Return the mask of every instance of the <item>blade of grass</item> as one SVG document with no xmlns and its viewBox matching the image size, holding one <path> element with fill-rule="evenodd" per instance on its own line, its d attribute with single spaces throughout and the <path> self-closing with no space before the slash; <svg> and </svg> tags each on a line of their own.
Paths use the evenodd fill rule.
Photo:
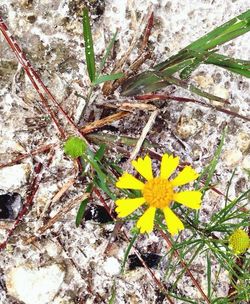
<svg viewBox="0 0 250 304">
<path fill-rule="evenodd" d="M 164 77 L 173 75 L 174 73 L 182 70 L 185 77 L 188 77 L 190 73 L 204 61 L 205 63 L 218 65 L 231 71 L 245 76 L 250 78 L 249 62 L 237 59 L 234 59 L 208 51 L 245 33 L 250 30 L 250 9 L 244 13 L 236 17 L 215 29 L 192 43 L 175 55 L 154 67 L 154 72 L 161 72 L 161 74 L 157 75 L 152 71 L 144 72 L 127 80 L 123 87 L 122 94 L 126 96 L 133 95 L 142 94 L 163 88 L 164 86 L 168 85 L 168 82 L 164 82 Z"/>
<path fill-rule="evenodd" d="M 108 57 L 115 42 L 117 35 L 118 32 L 116 31 L 111 40 L 109 43 L 108 47 L 107 47 L 104 55 L 101 61 L 99 68 L 97 70 L 96 74 L 96 78 L 98 78 L 99 77 L 106 62 Z"/>
<path fill-rule="evenodd" d="M 85 45 L 85 55 L 89 77 L 91 82 L 93 82 L 95 79 L 96 72 L 95 61 L 94 49 L 92 36 L 91 29 L 90 21 L 89 16 L 88 9 L 85 7 L 83 10 L 83 34 Z"/>
<path fill-rule="evenodd" d="M 76 226 L 76 227 L 80 227 L 79 226 L 83 218 L 87 204 L 89 203 L 89 197 L 87 198 L 81 202 L 80 206 L 77 213 L 75 222 Z M 86 190 L 87 193 L 91 193 L 93 188 L 93 184 L 91 184 L 93 183 L 89 184 Z"/>
<path fill-rule="evenodd" d="M 126 250 L 122 264 L 121 269 L 121 274 L 125 273 L 124 272 L 125 267 L 128 257 L 129 254 L 139 234 L 139 231 L 136 231 L 134 235 L 129 243 L 129 244 Z"/>
<path fill-rule="evenodd" d="M 210 300 L 211 300 L 211 289 L 212 291 L 211 286 L 212 285 L 211 282 L 212 282 L 211 279 L 211 260 L 208 252 L 207 254 L 207 295 Z"/>
<path fill-rule="evenodd" d="M 191 51 L 196 51 L 202 54 L 204 52 L 214 48 L 243 34 L 250 30 L 250 10 L 249 10 L 232 19 L 220 26 L 190 44 L 179 52 L 178 54 L 171 57 L 165 61 L 155 66 L 154 69 L 159 71 L 164 69 L 173 62 L 182 61 L 193 56 Z"/>
<path fill-rule="evenodd" d="M 122 78 L 125 75 L 122 73 L 115 73 L 117 74 L 103 75 L 102 75 L 95 79 L 92 83 L 93 85 L 97 85 L 107 81 L 111 81 Z"/>
</svg>

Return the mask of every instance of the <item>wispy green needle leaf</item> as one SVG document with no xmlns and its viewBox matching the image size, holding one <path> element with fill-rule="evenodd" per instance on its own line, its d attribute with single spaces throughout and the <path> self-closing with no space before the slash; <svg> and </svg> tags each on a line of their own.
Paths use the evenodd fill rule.
<svg viewBox="0 0 250 304">
<path fill-rule="evenodd" d="M 88 10 L 89 9 L 85 8 L 83 10 L 83 33 L 85 45 L 85 54 L 87 66 L 89 77 L 92 83 L 95 79 L 96 70 L 95 63 L 95 57 L 94 52 L 93 41 L 92 37 L 90 21 L 89 17 Z"/>
</svg>

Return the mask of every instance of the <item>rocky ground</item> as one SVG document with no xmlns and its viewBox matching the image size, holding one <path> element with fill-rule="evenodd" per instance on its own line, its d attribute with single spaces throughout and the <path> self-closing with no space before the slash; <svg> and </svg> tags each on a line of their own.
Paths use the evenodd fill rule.
<svg viewBox="0 0 250 304">
<path fill-rule="evenodd" d="M 16 210 L 8 220 L 0 219 L 0 243 L 5 240 L 14 222 L 15 215 L 20 209 L 20 197 L 24 202 L 31 190 L 31 185 L 35 177 L 39 187 L 31 209 L 15 230 L 0 258 L 0 303 L 52 304 L 75 303 L 108 303 L 115 281 L 116 303 L 169 303 L 143 267 L 127 268 L 124 276 L 120 275 L 120 266 L 128 245 L 127 240 L 121 237 L 106 251 L 115 224 L 104 224 L 89 218 L 76 229 L 75 220 L 78 206 L 84 194 L 85 186 L 80 179 L 75 180 L 76 170 L 75 163 L 64 155 L 61 140 L 56 128 L 29 80 L 18 63 L 15 56 L 2 35 L 0 35 L 0 163 L 4 164 L 20 155 L 30 153 L 42 146 L 44 150 L 15 164 L 0 169 L 0 180 L 1 200 L 14 200 Z M 46 0 L 0 0 L 0 14 L 41 78 L 70 117 L 78 124 L 85 101 L 78 95 L 86 95 L 89 85 L 85 62 L 81 20 L 82 8 L 87 3 L 90 7 L 93 24 L 93 36 L 98 63 L 113 33 L 118 29 L 118 38 L 114 52 L 106 70 L 108 74 L 116 61 L 122 57 L 135 37 L 140 36 L 150 12 L 154 11 L 155 23 L 149 42 L 154 49 L 154 57 L 141 67 L 145 69 L 173 54 L 205 33 L 249 8 L 247 1 L 241 0 L 210 1 L 206 0 L 191 1 L 125 0 L 88 1 Z M 250 170 L 250 122 L 190 103 L 185 104 L 172 101 L 163 105 L 147 137 L 150 142 L 158 144 L 157 152 L 172 151 L 181 157 L 183 161 L 190 162 L 199 171 L 212 159 L 224 128 L 228 125 L 228 132 L 214 179 L 220 191 L 224 192 L 233 170 L 236 170 L 229 196 L 234 197 L 249 188 L 249 180 L 245 169 Z M 192 81 L 202 89 L 230 101 L 229 110 L 250 117 L 249 80 L 215 67 L 202 65 L 192 74 Z M 139 111 L 129 119 L 121 120 L 102 130 L 113 135 L 121 134 L 138 138 L 149 117 L 148 111 Z M 141 236 L 137 245 L 141 252 L 154 252 L 157 266 L 154 271 L 157 278 L 163 278 L 167 261 L 156 259 L 166 254 L 166 247 L 157 231 L 149 236 Z M 230 56 L 249 60 L 249 32 L 222 47 L 219 51 Z M 83 125 L 106 115 L 100 106 L 111 101 L 104 98 L 99 87 L 94 93 L 84 119 L 79 122 Z M 220 209 L 222 205 L 219 195 L 213 192 L 207 192 L 201 212 L 203 221 L 208 221 L 211 213 Z M 200 294 L 185 275 L 175 292 L 194 298 L 195 303 L 203 303 Z M 204 269 L 204 257 L 200 256 L 192 262 L 195 277 L 206 290 L 206 275 Z M 228 276 L 226 272 L 221 275 L 216 291 L 217 296 L 226 296 L 228 289 Z M 191 97 L 191 93 L 177 88 L 170 88 L 176 96 Z M 60 121 L 69 135 L 74 133 L 61 114 Z M 58 215 L 54 224 L 42 231 L 38 230 Z M 119 96 L 119 89 L 112 99 L 118 102 L 127 100 Z M 53 154 L 48 153 L 47 144 L 55 148 Z M 132 61 L 136 55 L 134 50 L 127 62 Z M 101 199 L 95 196 L 93 202 L 98 204 Z M 219 267 L 212 260 L 214 272 Z M 66 192 L 57 195 L 62 187 Z M 129 232 L 130 225 L 123 229 Z M 41 163 L 42 167 L 40 173 L 38 168 Z"/>
</svg>

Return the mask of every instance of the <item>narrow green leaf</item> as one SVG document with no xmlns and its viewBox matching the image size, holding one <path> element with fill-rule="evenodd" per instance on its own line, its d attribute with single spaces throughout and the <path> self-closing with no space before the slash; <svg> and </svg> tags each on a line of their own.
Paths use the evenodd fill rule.
<svg viewBox="0 0 250 304">
<path fill-rule="evenodd" d="M 98 150 L 95 154 L 94 158 L 98 161 L 100 162 L 103 157 L 106 150 L 106 146 L 105 144 L 101 144 Z"/>
<path fill-rule="evenodd" d="M 96 74 L 96 78 L 98 78 L 100 74 L 101 73 L 104 66 L 108 57 L 115 42 L 117 35 L 117 31 L 116 31 L 111 40 L 109 43 L 108 47 L 106 49 L 105 54 L 101 61 L 100 65 Z"/>
<path fill-rule="evenodd" d="M 93 41 L 92 37 L 90 21 L 88 11 L 89 10 L 85 7 L 83 10 L 83 34 L 85 45 L 85 54 L 87 66 L 89 77 L 92 83 L 95 79 L 96 70 L 95 63 L 95 57 L 94 52 Z"/>
<path fill-rule="evenodd" d="M 100 84 L 107 81 L 112 81 L 123 77 L 125 75 L 122 73 L 115 73 L 117 74 L 104 75 L 98 76 L 100 77 L 96 79 L 93 83 L 95 85 Z"/>
<path fill-rule="evenodd" d="M 89 203 L 89 198 L 86 198 L 86 199 L 82 201 L 79 208 L 77 213 L 75 223 L 77 228 L 79 226 L 83 218 L 87 204 Z M 93 188 L 93 183 L 90 183 L 87 187 L 86 191 L 87 193 L 91 193 Z"/>
<path fill-rule="evenodd" d="M 207 295 L 210 300 L 211 294 L 211 284 L 212 286 L 211 282 L 212 284 L 211 277 L 211 262 L 209 254 L 207 252 Z"/>
<path fill-rule="evenodd" d="M 89 198 L 86 198 L 86 199 L 82 201 L 79 208 L 77 213 L 75 222 L 76 226 L 76 227 L 80 227 L 79 226 L 83 218 L 85 211 L 87 205 L 89 201 Z"/>
<path fill-rule="evenodd" d="M 124 272 L 126 262 L 128 258 L 128 256 L 137 238 L 139 234 L 139 232 L 137 229 L 137 233 L 136 231 L 133 237 L 129 243 L 129 244 L 125 252 L 124 258 L 122 263 L 121 270 L 121 274 L 125 273 Z"/>
<path fill-rule="evenodd" d="M 116 284 L 114 280 L 113 283 L 111 290 L 111 296 L 109 300 L 108 304 L 114 304 L 115 303 L 116 295 Z"/>
</svg>

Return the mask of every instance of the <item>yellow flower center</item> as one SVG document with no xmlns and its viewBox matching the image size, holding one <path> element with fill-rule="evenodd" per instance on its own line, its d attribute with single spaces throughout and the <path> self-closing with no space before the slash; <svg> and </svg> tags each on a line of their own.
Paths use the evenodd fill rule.
<svg viewBox="0 0 250 304">
<path fill-rule="evenodd" d="M 170 205 L 171 201 L 173 200 L 173 196 L 174 192 L 173 191 L 173 187 L 169 181 L 160 177 L 156 177 L 146 182 L 143 191 L 143 196 L 148 204 L 149 204 L 149 206 L 162 209 Z"/>
</svg>

